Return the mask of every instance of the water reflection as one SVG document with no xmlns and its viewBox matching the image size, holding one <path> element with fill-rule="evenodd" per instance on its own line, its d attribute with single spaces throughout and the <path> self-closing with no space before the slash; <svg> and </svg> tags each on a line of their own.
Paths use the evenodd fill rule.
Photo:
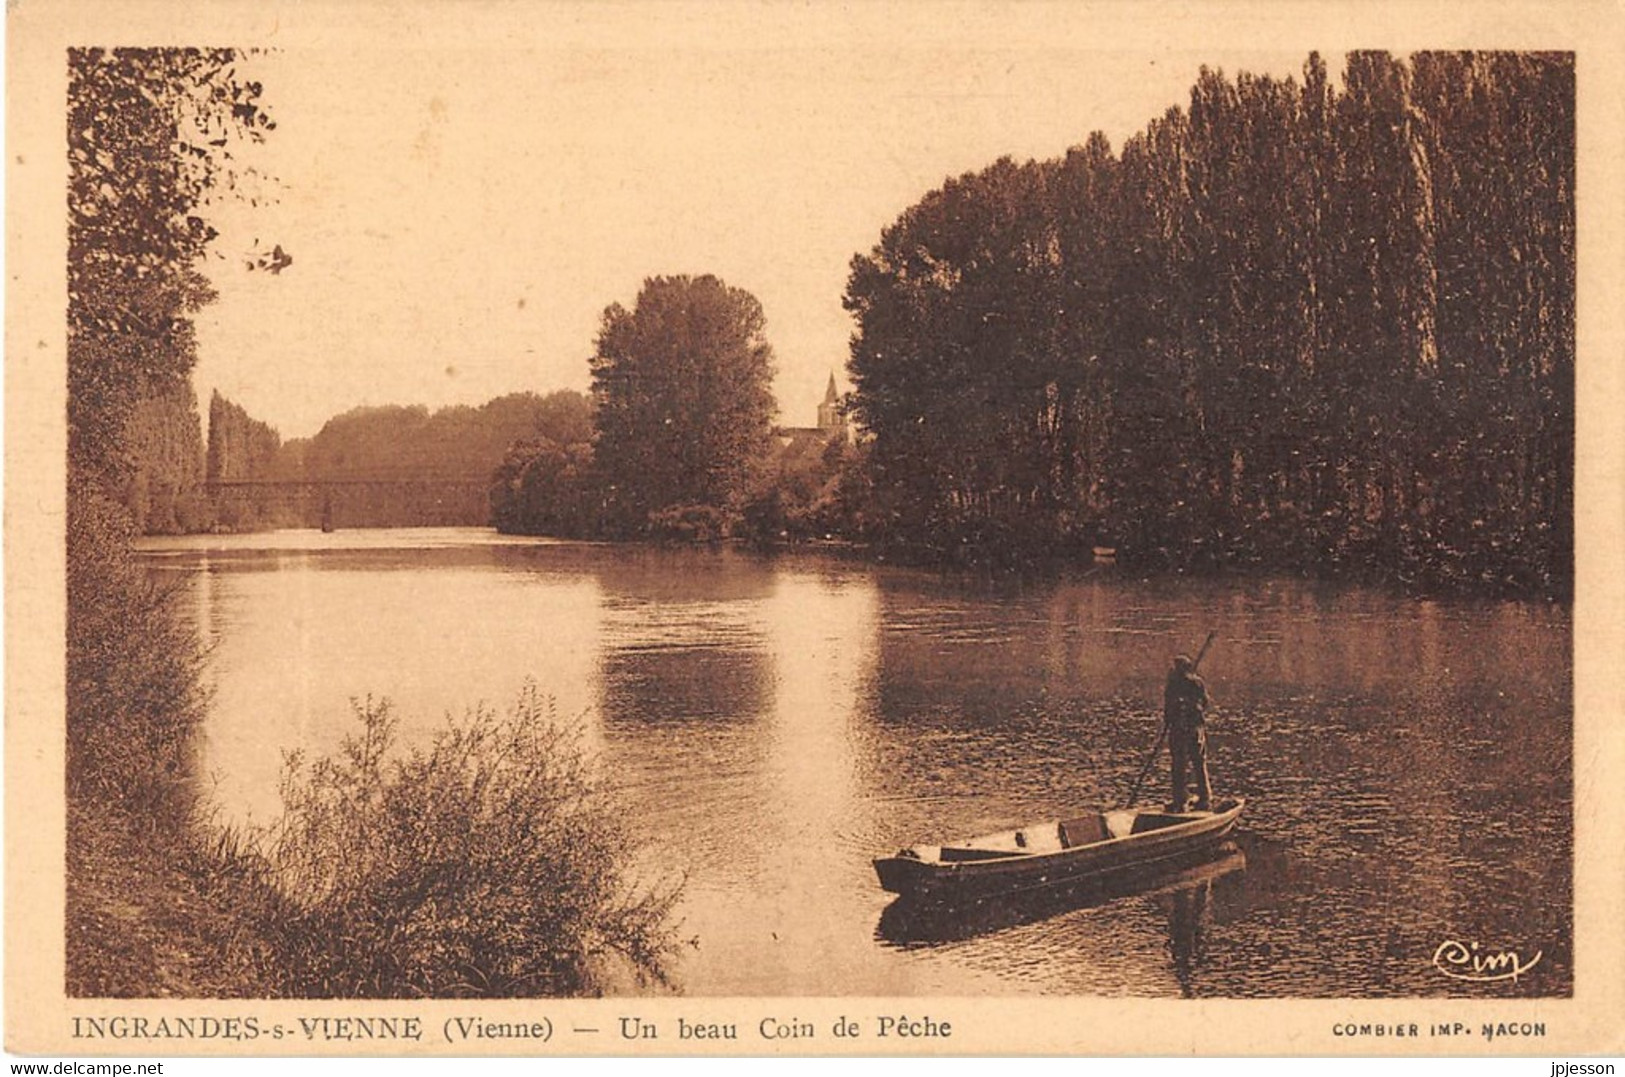
<svg viewBox="0 0 1625 1077">
<path fill-rule="evenodd" d="M 1246 855 L 1236 843 L 1227 843 L 1217 849 L 1204 850 L 1189 857 L 1098 878 L 956 904 L 922 903 L 906 896 L 896 899 L 882 911 L 876 930 L 876 938 L 903 949 L 960 941 L 1135 897 L 1170 896 L 1169 947 L 1177 966 L 1194 964 L 1200 951 L 1201 924 L 1214 880 L 1246 868 Z"/>
<path fill-rule="evenodd" d="M 1195 974 L 1206 958 L 1203 930 L 1216 875 L 1207 872 L 1190 883 L 1176 886 L 1167 896 L 1169 933 L 1169 947 L 1175 979 L 1179 983 L 1182 998 L 1197 997 Z M 1238 850 L 1235 856 L 1241 862 L 1234 868 L 1224 868 L 1215 874 L 1245 867 L 1245 859 Z"/>
<path fill-rule="evenodd" d="M 687 875 L 683 918 L 701 943 L 675 971 L 688 994 L 1053 994 L 1329 997 L 1567 993 L 1572 982 L 1572 772 L 1571 633 L 1565 608 L 1509 602 L 1415 602 L 1381 592 L 1280 580 L 1142 582 L 1114 576 L 1003 586 L 806 555 L 762 558 L 725 550 L 671 550 L 496 540 L 486 533 L 447 531 L 197 538 L 150 550 L 155 572 L 187 571 L 216 689 L 202 747 L 223 818 L 274 812 L 281 750 L 330 753 L 350 728 L 350 696 L 391 696 L 407 740 L 429 737 L 447 711 L 508 703 L 529 677 L 570 717 L 583 715 L 631 829 L 647 841 L 658 869 Z M 1157 732 L 1160 683 L 1171 653 L 1196 645 L 1211 628 L 1220 633 L 1203 671 L 1219 707 L 1208 732 L 1216 789 L 1251 801 L 1240 835 L 1246 865 L 1121 894 L 1052 896 L 938 924 L 886 903 L 869 867 L 872 856 L 945 834 L 989 832 L 1025 819 L 1065 816 L 1120 801 Z M 1544 950 L 1534 974 L 1488 990 L 1437 976 L 1427 959 L 1445 936 Z"/>
<path fill-rule="evenodd" d="M 871 677 L 872 653 L 868 646 L 878 609 L 873 581 L 863 576 L 828 574 L 782 567 L 761 611 L 767 628 L 766 650 L 771 656 L 771 696 L 752 744 L 751 809 L 716 820 L 734 859 L 725 878 L 692 878 L 684 912 L 702 937 L 702 954 L 685 972 L 687 990 L 711 994 L 750 993 L 766 980 L 792 991 L 837 991 L 839 984 L 860 976 L 872 956 L 850 926 L 850 901 L 857 891 L 848 866 L 859 861 L 870 837 L 865 757 L 868 746 L 861 703 Z"/>
</svg>

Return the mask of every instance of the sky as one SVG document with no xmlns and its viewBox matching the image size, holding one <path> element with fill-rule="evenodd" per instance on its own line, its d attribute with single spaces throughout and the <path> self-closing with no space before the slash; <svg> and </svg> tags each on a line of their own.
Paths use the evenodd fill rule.
<svg viewBox="0 0 1625 1077">
<path fill-rule="evenodd" d="M 1070 44 L 910 41 L 903 35 L 829 38 L 766 25 L 755 35 L 614 38 L 579 28 L 556 45 L 542 35 L 414 48 L 289 46 L 252 62 L 277 127 L 264 145 L 239 152 L 238 166 L 277 180 L 243 179 L 240 195 L 209 210 L 222 235 L 209 269 L 221 298 L 199 315 L 198 397 L 217 389 L 290 437 L 313 435 L 328 417 L 361 404 L 476 404 L 514 390 L 585 389 L 599 317 L 611 302 L 631 307 L 643 279 L 655 275 L 711 273 L 759 298 L 776 358 L 780 423 L 809 426 L 832 371 L 842 386 L 852 324 L 840 303 L 852 257 L 874 246 L 882 228 L 947 177 L 986 166 L 1001 156 L 1050 159 L 1102 129 L 1115 147 L 1169 107 L 1183 104 L 1201 66 L 1295 76 L 1308 51 L 1103 51 Z M 294 261 L 278 275 L 246 272 L 243 258 L 255 247 L 281 245 Z"/>
</svg>

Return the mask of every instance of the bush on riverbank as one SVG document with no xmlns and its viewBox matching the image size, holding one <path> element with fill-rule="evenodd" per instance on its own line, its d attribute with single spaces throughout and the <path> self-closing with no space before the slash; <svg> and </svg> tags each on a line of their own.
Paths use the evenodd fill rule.
<svg viewBox="0 0 1625 1077">
<path fill-rule="evenodd" d="M 680 944 L 672 913 L 681 885 L 638 887 L 632 875 L 637 850 L 591 771 L 578 727 L 556 721 L 551 706 L 529 687 L 505 717 L 481 706 L 443 727 L 428 747 L 397 754 L 389 703 L 368 701 L 355 707 L 361 729 L 333 756 L 308 764 L 292 753 L 283 778 L 284 815 L 265 832 L 225 831 L 196 812 L 196 800 L 159 771 L 120 770 L 143 796 L 109 802 L 80 792 L 69 801 L 67 990 L 76 997 L 450 998 L 600 995 L 628 985 L 667 984 L 668 963 Z"/>
<path fill-rule="evenodd" d="M 257 876 L 227 854 L 200 809 L 195 770 L 195 738 L 208 701 L 200 674 L 205 652 L 175 607 L 176 592 L 155 585 L 128 548 L 134 526 L 122 506 L 87 484 L 69 491 L 67 533 L 65 991 L 72 997 L 248 997 L 266 993 L 269 953 L 254 910 L 268 907 Z"/>
<path fill-rule="evenodd" d="M 443 727 L 429 745 L 392 758 L 396 724 L 387 701 L 356 704 L 361 730 L 346 739 L 339 755 L 309 764 L 290 754 L 283 782 L 284 817 L 263 838 L 263 853 L 281 901 L 270 926 L 286 993 L 310 997 L 501 997 L 602 994 L 626 971 L 641 983 L 665 983 L 666 965 L 679 943 L 670 915 L 681 887 L 638 888 L 631 878 L 635 846 L 590 771 L 579 726 L 558 721 L 550 704 L 530 685 L 504 717 L 482 706 Z"/>
<path fill-rule="evenodd" d="M 130 810 L 175 814 L 189 806 L 191 738 L 207 702 L 199 677 L 203 657 L 198 642 L 172 610 L 172 594 L 152 583 L 127 548 L 134 529 L 125 510 L 100 493 L 76 493 L 70 497 L 67 536 L 67 632 L 66 637 L 67 777 L 70 791 Z"/>
</svg>

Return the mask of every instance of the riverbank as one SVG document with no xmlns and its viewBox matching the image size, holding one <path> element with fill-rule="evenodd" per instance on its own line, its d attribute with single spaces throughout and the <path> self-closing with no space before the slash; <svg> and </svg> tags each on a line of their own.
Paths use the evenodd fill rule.
<svg viewBox="0 0 1625 1077">
<path fill-rule="evenodd" d="M 131 816 L 115 808 L 71 798 L 68 806 L 66 872 L 66 994 L 82 998 L 227 998 L 266 997 L 276 993 L 270 963 L 274 947 L 264 931 L 266 894 L 228 855 L 210 854 L 199 845 L 209 834 L 202 824 Z"/>
<path fill-rule="evenodd" d="M 1055 577 L 1082 574 L 1116 575 L 1140 581 L 1179 580 L 1244 582 L 1263 578 L 1290 577 L 1306 583 L 1379 588 L 1413 598 L 1469 598 L 1571 602 L 1573 597 L 1572 570 L 1541 579 L 1454 564 L 1410 563 L 1398 568 L 1352 557 L 1323 564 L 1265 562 L 1261 559 L 1223 560 L 1201 553 L 1179 560 L 1166 550 L 1142 551 L 1112 546 L 1106 556 L 1087 543 L 1037 549 L 1015 543 L 937 545 L 879 539 L 842 537 L 751 539 L 738 537 L 699 539 L 665 536 L 618 541 L 654 547 L 724 546 L 767 553 L 815 552 L 856 562 L 996 577 Z M 606 541 L 549 536 L 531 532 L 496 528 L 497 533 L 514 537 L 554 538 L 558 541 Z"/>
<path fill-rule="evenodd" d="M 87 774 L 67 803 L 65 989 L 72 998 L 258 998 L 552 997 L 602 994 L 611 984 L 663 985 L 665 963 L 680 943 L 670 916 L 682 885 L 637 880 L 628 868 L 637 849 L 621 830 L 615 806 L 600 793 L 570 724 L 552 721 L 551 705 L 532 689 L 504 716 L 479 706 L 445 727 L 428 748 L 398 751 L 387 701 L 358 705 L 359 728 L 335 756 L 304 764 L 296 751 L 284 773 L 282 814 L 269 829 L 234 830 L 201 813 L 191 785 L 167 781 L 162 769 L 121 768 L 127 795 L 107 799 L 85 794 Z"/>
<path fill-rule="evenodd" d="M 157 585 L 131 551 L 131 522 L 111 501 L 92 492 L 70 497 L 66 659 L 66 878 L 65 989 L 75 997 L 223 997 L 262 993 L 269 949 L 252 875 L 232 859 L 233 848 L 197 813 L 195 744 L 209 704 L 202 680 L 204 654 L 198 640 L 176 611 L 177 590 Z"/>
</svg>

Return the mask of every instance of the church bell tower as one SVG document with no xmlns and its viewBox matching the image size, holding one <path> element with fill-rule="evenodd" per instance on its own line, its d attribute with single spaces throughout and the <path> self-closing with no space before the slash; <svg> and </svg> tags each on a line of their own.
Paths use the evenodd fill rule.
<svg viewBox="0 0 1625 1077">
<path fill-rule="evenodd" d="M 817 428 L 829 436 L 845 436 L 846 426 L 845 418 L 840 409 L 839 395 L 833 371 L 831 372 L 823 402 L 817 406 Z"/>
</svg>

